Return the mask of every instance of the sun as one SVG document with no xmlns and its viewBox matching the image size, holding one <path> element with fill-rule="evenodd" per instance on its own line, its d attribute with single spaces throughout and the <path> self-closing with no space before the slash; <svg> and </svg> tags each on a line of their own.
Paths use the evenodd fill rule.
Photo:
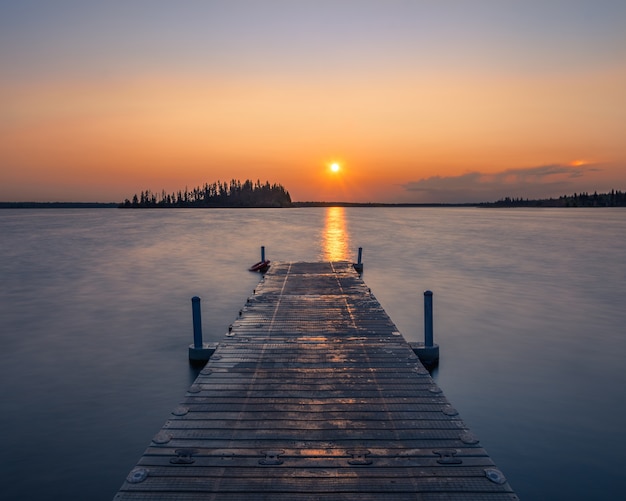
<svg viewBox="0 0 626 501">
<path fill-rule="evenodd" d="M 330 165 L 330 170 L 335 173 L 339 172 L 341 168 L 340 164 L 336 162 L 335 162 Z"/>
</svg>

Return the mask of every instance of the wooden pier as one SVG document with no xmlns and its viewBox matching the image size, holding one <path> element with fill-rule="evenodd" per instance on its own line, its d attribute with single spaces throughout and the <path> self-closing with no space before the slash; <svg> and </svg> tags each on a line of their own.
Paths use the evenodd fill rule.
<svg viewBox="0 0 626 501">
<path fill-rule="evenodd" d="M 290 500 L 518 500 L 504 477 L 436 385 L 430 375 L 349 262 L 273 264 L 192 386 L 148 447 L 115 496 L 115 501 L 164 500 Z"/>
</svg>

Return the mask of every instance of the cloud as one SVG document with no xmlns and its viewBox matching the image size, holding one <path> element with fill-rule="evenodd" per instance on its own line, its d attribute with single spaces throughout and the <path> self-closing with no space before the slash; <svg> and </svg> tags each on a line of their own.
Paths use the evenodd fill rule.
<svg viewBox="0 0 626 501">
<path fill-rule="evenodd" d="M 587 172 L 601 170 L 591 165 L 578 165 L 578 166 L 554 164 L 534 167 L 510 169 L 495 173 L 472 172 L 457 176 L 444 177 L 436 176 L 409 182 L 403 185 L 404 189 L 410 194 L 412 201 L 420 203 L 467 203 L 499 200 L 506 197 L 531 199 L 555 197 L 560 195 L 569 194 L 573 190 L 584 190 L 582 183 L 579 183 Z"/>
</svg>

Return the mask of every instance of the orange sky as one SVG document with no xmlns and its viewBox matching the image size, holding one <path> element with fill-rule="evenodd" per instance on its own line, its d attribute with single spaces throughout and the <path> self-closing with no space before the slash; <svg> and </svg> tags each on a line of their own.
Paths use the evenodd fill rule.
<svg viewBox="0 0 626 501">
<path fill-rule="evenodd" d="M 535 37 L 553 44 L 547 48 L 521 31 L 505 36 L 506 26 L 468 19 L 475 29 L 450 40 L 438 40 L 436 31 L 418 40 L 409 31 L 400 35 L 383 27 L 369 36 L 365 28 L 378 25 L 376 14 L 385 13 L 387 21 L 401 22 L 402 12 L 386 12 L 383 2 L 370 2 L 372 19 L 361 19 L 361 27 L 331 43 L 315 29 L 322 20 L 304 21 L 305 14 L 293 9 L 287 21 L 272 20 L 259 44 L 245 36 L 248 21 L 222 7 L 238 43 L 225 36 L 213 57 L 211 40 L 199 38 L 207 50 L 182 61 L 170 54 L 156 61 L 149 60 L 160 48 L 144 46 L 125 31 L 131 54 L 105 48 L 113 34 L 99 33 L 100 45 L 87 37 L 87 54 L 75 53 L 84 33 L 70 34 L 64 44 L 53 36 L 63 23 L 50 28 L 51 53 L 59 56 L 59 67 L 41 59 L 42 46 L 28 49 L 18 43 L 23 34 L 11 33 L 14 49 L 0 51 L 2 66 L 8 70 L 19 55 L 24 64 L 0 82 L 0 201 L 120 201 L 144 189 L 170 192 L 219 180 L 249 179 L 282 183 L 297 201 L 461 202 L 491 200 L 507 196 L 542 197 L 581 191 L 626 189 L 626 45 L 614 47 L 615 38 L 591 39 L 596 30 L 610 30 L 612 25 L 596 26 L 586 42 L 614 52 L 600 59 L 570 32 L 581 20 L 554 17 L 566 25 L 556 29 L 548 23 Z M 275 30 L 298 22 L 312 31 L 294 47 Z M 429 12 L 433 21 L 451 30 L 461 20 L 445 11 Z M 342 165 L 341 172 L 331 175 L 327 166 L 334 160 Z M 87 10 L 74 14 L 83 20 L 96 14 Z M 425 41 L 434 45 L 430 51 L 423 50 Z M 338 10 L 335 16 L 348 18 L 348 13 Z M 478 36 L 480 27 L 492 31 Z M 395 51 L 380 49 L 386 43 Z"/>
</svg>

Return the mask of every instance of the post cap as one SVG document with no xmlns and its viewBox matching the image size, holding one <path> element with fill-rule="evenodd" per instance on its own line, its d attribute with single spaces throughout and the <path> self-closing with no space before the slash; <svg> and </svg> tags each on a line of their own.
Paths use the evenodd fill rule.
<svg viewBox="0 0 626 501">
<path fill-rule="evenodd" d="M 427 296 L 432 296 L 433 294 L 433 292 L 429 290 L 425 290 L 427 291 L 424 291 L 424 295 Z"/>
</svg>

